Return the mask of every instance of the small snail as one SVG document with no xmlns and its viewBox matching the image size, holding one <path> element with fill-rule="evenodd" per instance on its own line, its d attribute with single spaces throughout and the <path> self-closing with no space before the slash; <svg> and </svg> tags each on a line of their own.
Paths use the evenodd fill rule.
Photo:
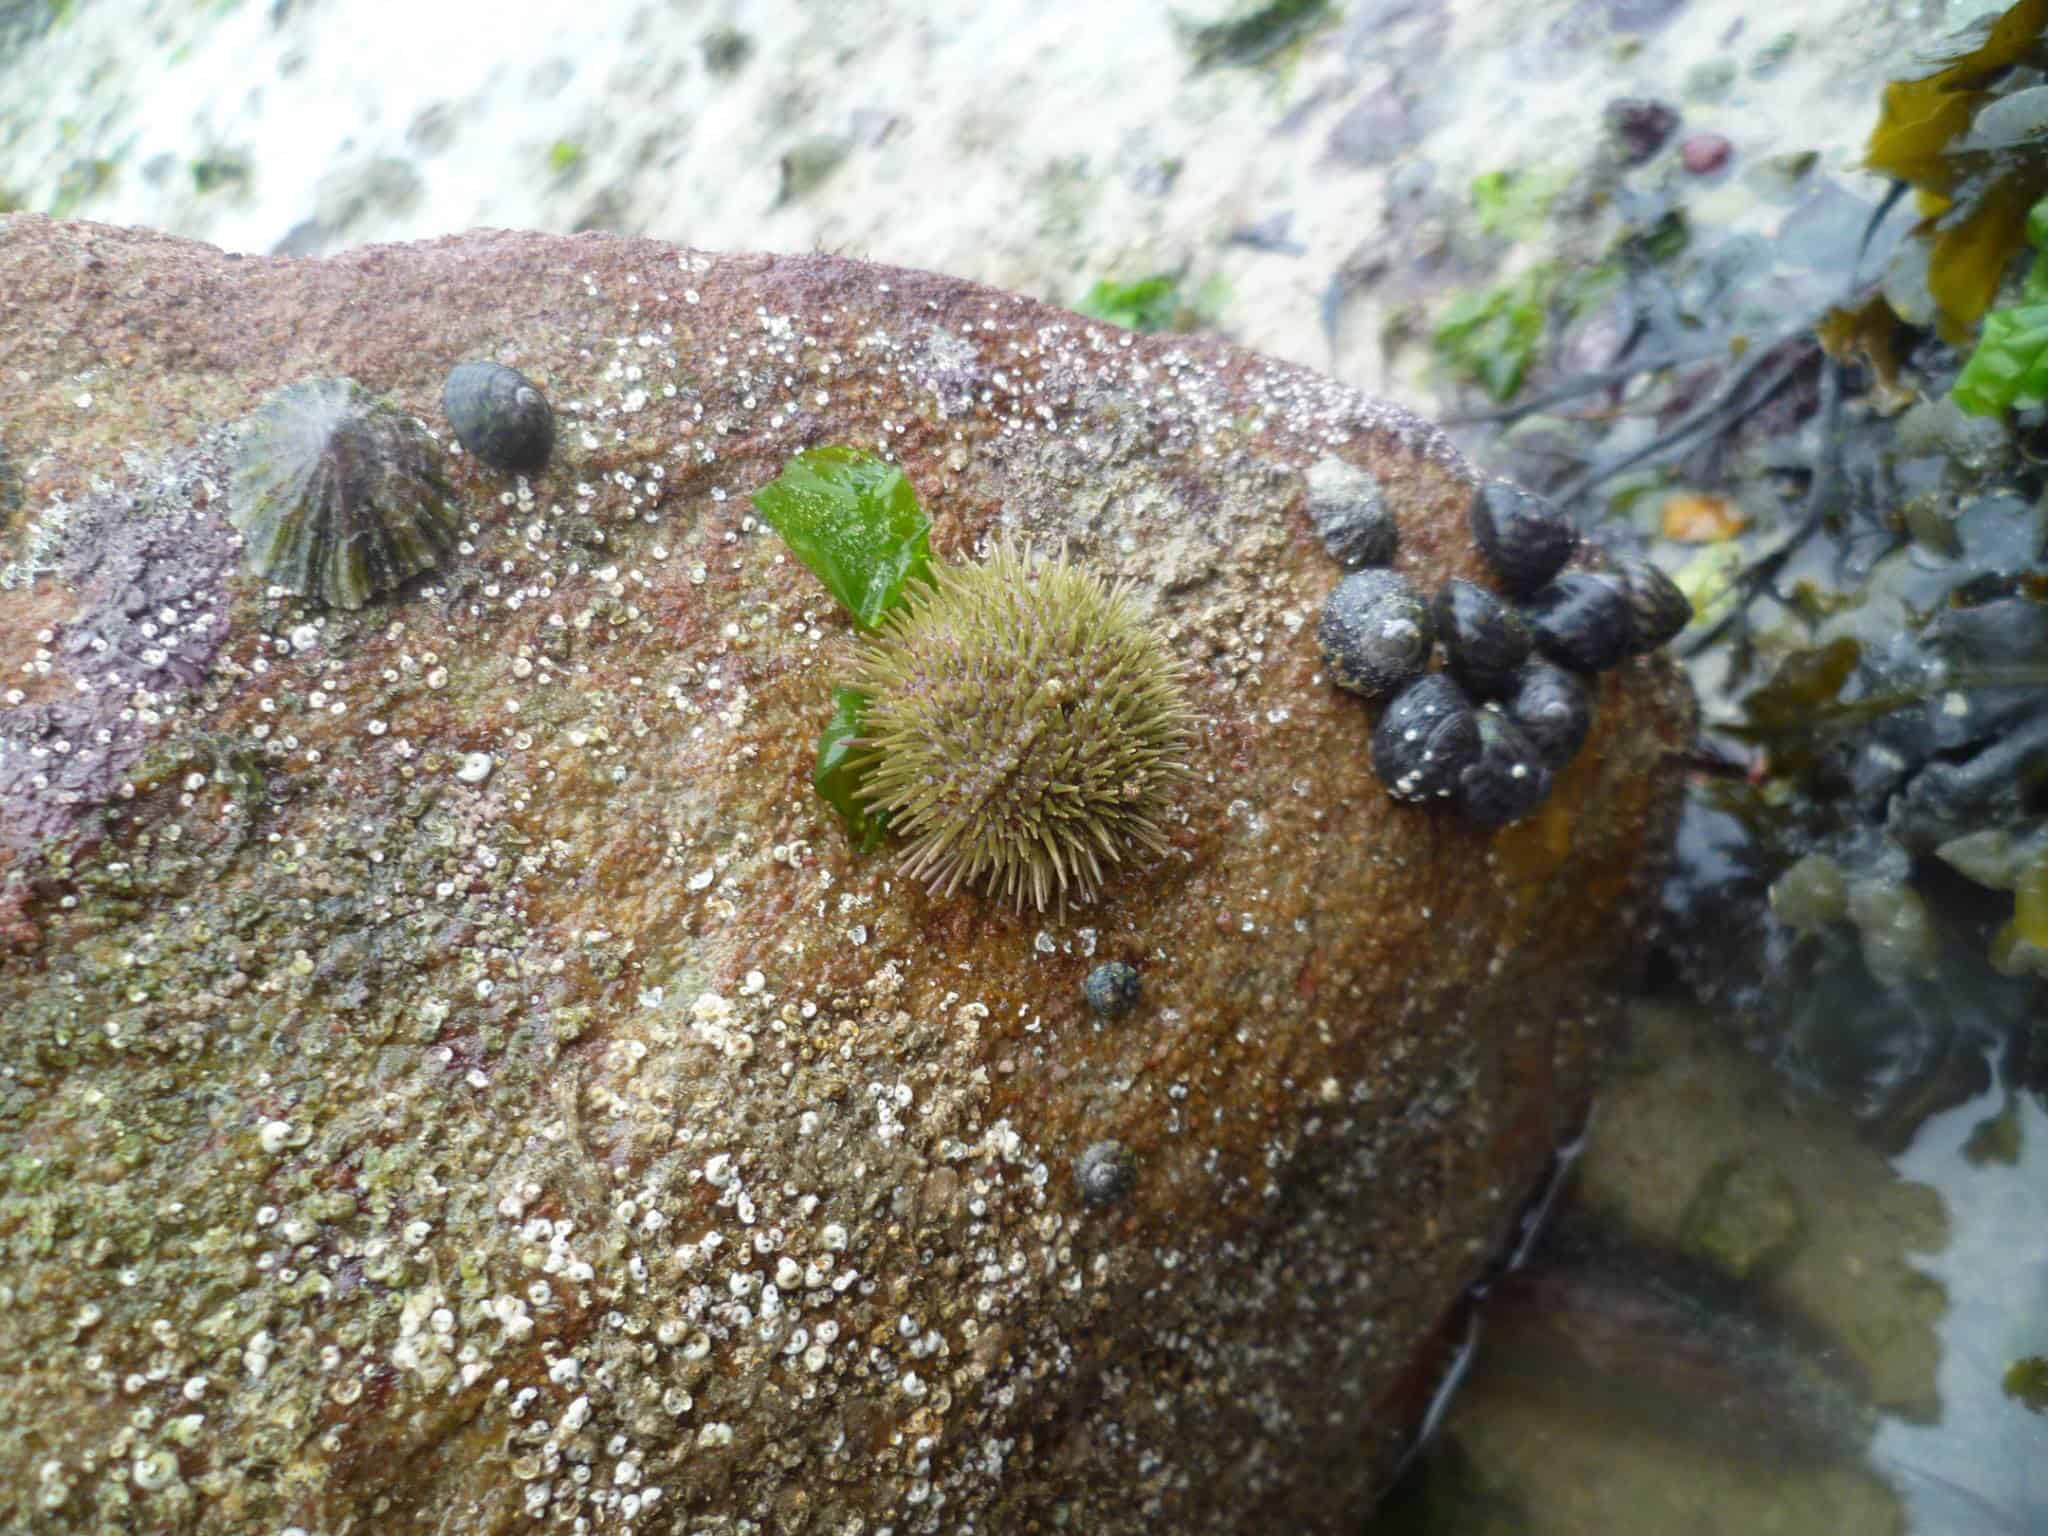
<svg viewBox="0 0 2048 1536">
<path fill-rule="evenodd" d="M 1307 472 L 1307 510 L 1329 554 L 1348 570 L 1390 564 L 1398 546 L 1398 529 L 1378 479 L 1368 472 L 1332 456 L 1320 460 Z"/>
<path fill-rule="evenodd" d="M 1116 1140 L 1103 1140 L 1088 1146 L 1074 1164 L 1076 1183 L 1084 1199 L 1091 1204 L 1104 1205 L 1115 1203 L 1128 1195 L 1135 1186 L 1137 1171 L 1135 1158 L 1127 1146 Z"/>
<path fill-rule="evenodd" d="M 1525 596 L 1536 591 L 1560 571 L 1577 546 L 1577 533 L 1568 519 L 1554 504 L 1506 481 L 1495 480 L 1482 485 L 1472 499 L 1468 517 L 1471 534 L 1490 567 L 1510 594 Z"/>
<path fill-rule="evenodd" d="M 1106 1019 L 1120 1018 L 1132 1011 L 1141 999 L 1141 981 L 1137 969 L 1123 961 L 1109 961 L 1097 966 L 1089 972 L 1084 982 L 1084 994 L 1095 1013 Z"/>
<path fill-rule="evenodd" d="M 448 421 L 465 449 L 493 468 L 510 473 L 535 474 L 547 463 L 554 442 L 555 426 L 552 410 L 538 387 L 517 371 L 493 362 L 472 362 L 459 365 L 450 372 L 444 387 L 443 402 Z"/>
<path fill-rule="evenodd" d="M 1553 660 L 1584 674 L 1614 667 L 1637 647 L 1637 633 L 1629 595 L 1620 578 L 1610 573 L 1578 570 L 1564 572 L 1530 598 L 1524 612 L 1538 648 Z"/>
<path fill-rule="evenodd" d="M 1431 651 L 1433 627 L 1428 608 L 1405 577 L 1381 568 L 1366 568 L 1349 575 L 1332 591 L 1319 622 L 1318 637 L 1334 682 L 1369 699 L 1385 695 L 1422 672 Z"/>
<path fill-rule="evenodd" d="M 1491 706 L 1475 712 L 1480 752 L 1459 774 L 1457 807 L 1467 819 L 1483 827 L 1500 827 L 1521 819 L 1537 808 L 1548 794 L 1552 775 L 1534 746 L 1511 720 Z"/>
<path fill-rule="evenodd" d="M 1453 578 L 1440 589 L 1431 609 L 1436 633 L 1444 652 L 1446 668 L 1474 698 L 1492 698 L 1504 694 L 1531 649 L 1531 637 L 1526 623 L 1496 595 L 1471 582 Z"/>
<path fill-rule="evenodd" d="M 456 549 L 458 534 L 449 488 L 440 471 L 441 451 L 420 425 L 347 378 L 312 378 L 286 385 L 269 395 L 238 427 L 239 443 L 228 495 L 228 519 L 245 537 L 245 560 L 259 575 L 290 591 L 350 610 L 445 562 Z"/>
<path fill-rule="evenodd" d="M 1519 671 L 1504 703 L 1504 710 L 1548 767 L 1561 770 L 1576 755 L 1589 733 L 1593 716 L 1592 694 L 1587 684 L 1577 675 L 1544 661 L 1531 661 Z"/>
<path fill-rule="evenodd" d="M 1415 678 L 1391 701 L 1371 735 L 1371 753 L 1374 772 L 1393 799 L 1412 802 L 1448 798 L 1455 793 L 1462 770 L 1479 756 L 1480 742 L 1474 711 L 1468 698 L 1449 675 L 1439 672 Z"/>
<path fill-rule="evenodd" d="M 1614 572 L 1622 582 L 1628 601 L 1635 634 L 1633 654 L 1645 654 L 1662 646 L 1678 635 L 1693 618 L 1690 601 L 1664 571 L 1645 560 L 1631 559 L 1618 562 Z"/>
</svg>

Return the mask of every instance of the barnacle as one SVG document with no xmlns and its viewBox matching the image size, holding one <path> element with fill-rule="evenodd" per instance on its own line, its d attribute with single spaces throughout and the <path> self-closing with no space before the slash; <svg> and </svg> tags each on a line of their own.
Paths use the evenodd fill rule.
<svg viewBox="0 0 2048 1536">
<path fill-rule="evenodd" d="M 348 378 L 312 378 L 273 391 L 238 428 L 239 448 L 229 493 L 229 519 L 245 538 L 245 559 L 257 573 L 289 591 L 351 610 L 446 561 L 459 541 L 449 488 L 440 470 L 440 449 L 419 425 Z"/>
<path fill-rule="evenodd" d="M 1090 1144 L 1076 1161 L 1074 1171 L 1077 1186 L 1085 1201 L 1095 1205 L 1113 1205 L 1129 1195 L 1136 1185 L 1138 1165 L 1130 1148 L 1120 1141 L 1104 1140 Z"/>
<path fill-rule="evenodd" d="M 1183 669 L 1145 622 L 1125 589 L 1065 563 L 1004 547 L 980 566 L 934 567 L 931 584 L 911 583 L 904 603 L 862 649 L 852 683 L 871 700 L 865 716 L 860 797 L 907 840 L 902 865 L 936 895 L 976 886 L 1020 908 L 1027 899 L 1037 908 L 1095 895 L 1107 870 L 1139 850 L 1164 851 L 1163 823 L 1174 787 L 1190 778 L 1185 762 L 1193 721 L 1185 696 Z"/>
</svg>

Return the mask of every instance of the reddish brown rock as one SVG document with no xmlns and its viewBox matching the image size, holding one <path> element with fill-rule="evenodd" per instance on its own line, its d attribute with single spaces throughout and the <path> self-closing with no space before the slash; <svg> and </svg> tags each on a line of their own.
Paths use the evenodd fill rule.
<svg viewBox="0 0 2048 1536">
<path fill-rule="evenodd" d="M 1632 661 L 1600 680 L 1596 734 L 1537 819 L 1495 835 L 1389 801 L 1368 773 L 1368 710 L 1320 676 L 1315 617 L 1339 574 L 1305 515 L 1304 472 L 1333 453 L 1379 479 L 1417 585 L 1482 575 L 1461 516 L 1474 476 L 1434 428 L 1301 370 L 1205 341 L 1138 337 L 971 284 L 829 258 L 713 257 L 644 241 L 482 234 L 313 262 L 243 259 L 166 238 L 15 216 L 0 221 L 0 453 L 20 494 L 0 508 L 0 1289 L 0 1525 L 219 1532 L 510 1532 L 541 1513 L 632 1531 L 1351 1531 L 1411 1424 L 1421 1349 L 1584 1107 L 1591 1053 L 1633 956 L 1672 809 L 1689 708 L 1666 662 Z M 1122 871 L 1094 905 L 1047 917 L 924 894 L 848 847 L 807 777 L 849 630 L 825 592 L 751 516 L 746 496 L 800 447 L 832 440 L 886 450 L 910 471 L 946 559 L 1008 531 L 1129 581 L 1190 673 L 1204 724 L 1167 855 Z M 468 521 L 456 566 L 351 613 L 272 594 L 244 571 L 223 508 L 233 424 L 271 387 L 310 374 L 348 374 L 447 435 L 436 404 L 449 365 L 483 355 L 515 365 L 548 392 L 561 426 L 554 462 L 528 489 L 451 456 Z M 1110 957 L 1142 969 L 1142 1004 L 1112 1023 L 1088 1009 L 1082 979 Z M 1075 1163 L 1105 1142 L 1129 1160 L 1084 1200 Z"/>
<path fill-rule="evenodd" d="M 1681 161 L 1687 172 L 1696 175 L 1710 175 L 1726 167 L 1732 151 L 1732 143 L 1726 136 L 1713 133 L 1699 133 L 1688 136 L 1680 146 Z"/>
</svg>

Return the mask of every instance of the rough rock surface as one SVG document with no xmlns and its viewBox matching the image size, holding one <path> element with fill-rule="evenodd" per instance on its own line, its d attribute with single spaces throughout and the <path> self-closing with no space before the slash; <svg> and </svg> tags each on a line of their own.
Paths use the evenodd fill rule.
<svg viewBox="0 0 2048 1536">
<path fill-rule="evenodd" d="M 480 234 L 311 262 L 240 259 L 167 238 L 18 215 L 0 222 L 0 622 L 0 1516 L 7 1529 L 342 1533 L 548 1529 L 706 1532 L 1349 1531 L 1388 1471 L 1429 1377 L 1428 1340 L 1584 1107 L 1589 1064 L 1652 890 L 1690 715 L 1666 663 L 1638 660 L 1601 679 L 1596 734 L 1540 818 L 1497 835 L 1388 801 L 1367 770 L 1368 711 L 1320 676 L 1314 619 L 1339 574 L 1305 515 L 1304 471 L 1334 453 L 1380 478 L 1418 582 L 1480 574 L 1460 516 L 1473 476 L 1433 428 L 1305 372 L 1213 343 L 1139 337 L 963 282 L 830 258 L 715 257 L 639 240 Z M 848 627 L 745 499 L 798 447 L 829 440 L 886 450 L 907 466 L 949 559 L 1009 530 L 1129 580 L 1191 672 L 1204 727 L 1171 847 L 1062 918 L 926 896 L 850 849 L 806 780 Z M 555 462 L 529 487 L 450 457 L 471 521 L 459 564 L 357 613 L 323 612 L 243 573 L 222 505 L 234 420 L 287 379 L 345 372 L 434 427 L 445 369 L 480 355 L 514 364 L 547 389 L 562 424 Z M 1107 1208 L 1082 1201 L 1072 1171 L 1086 1146 L 1113 1138 L 1135 1155 L 1136 1187 Z M 1105 957 L 1142 968 L 1144 1004 L 1114 1023 L 1089 1012 L 1081 981 Z"/>
</svg>

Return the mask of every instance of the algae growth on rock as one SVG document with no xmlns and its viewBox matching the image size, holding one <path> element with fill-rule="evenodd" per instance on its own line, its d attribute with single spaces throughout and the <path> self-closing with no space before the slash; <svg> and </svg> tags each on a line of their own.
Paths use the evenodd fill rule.
<svg viewBox="0 0 2048 1536">
<path fill-rule="evenodd" d="M 1322 675 L 1314 619 L 1341 575 L 1305 509 L 1307 469 L 1333 454 L 1370 472 L 1401 527 L 1399 566 L 1425 586 L 1480 574 L 1460 521 L 1474 478 L 1433 428 L 1303 371 L 1212 343 L 1131 335 L 964 282 L 826 258 L 716 257 L 645 241 L 481 234 L 318 261 L 242 260 L 168 238 L 14 216 L 0 222 L 0 419 L 26 476 L 24 511 L 0 531 L 0 1244 L 0 1523 L 74 1530 L 492 1532 L 558 1522 L 620 1532 L 1089 1529 L 1349 1531 L 1407 1442 L 1429 1338 L 1583 1111 L 1592 1056 L 1655 881 L 1690 716 L 1665 663 L 1635 658 L 1597 679 L 1593 734 L 1538 815 L 1500 834 L 1392 807 L 1369 776 L 1369 710 Z M 848 844 L 807 782 L 848 629 L 749 512 L 744 493 L 818 441 L 877 444 L 926 491 L 936 556 L 963 562 L 1009 538 L 1060 541 L 1149 607 L 1205 721 L 1154 861 L 1059 916 L 934 895 Z M 239 572 L 225 510 L 233 422 L 288 378 L 342 373 L 425 420 L 448 367 L 514 336 L 550 391 L 559 431 L 544 489 L 449 455 L 461 558 L 359 610 L 324 609 Z M 1094 1015 L 1084 981 L 1109 956 L 1143 968 L 1143 1009 L 1112 1026 Z"/>
</svg>

